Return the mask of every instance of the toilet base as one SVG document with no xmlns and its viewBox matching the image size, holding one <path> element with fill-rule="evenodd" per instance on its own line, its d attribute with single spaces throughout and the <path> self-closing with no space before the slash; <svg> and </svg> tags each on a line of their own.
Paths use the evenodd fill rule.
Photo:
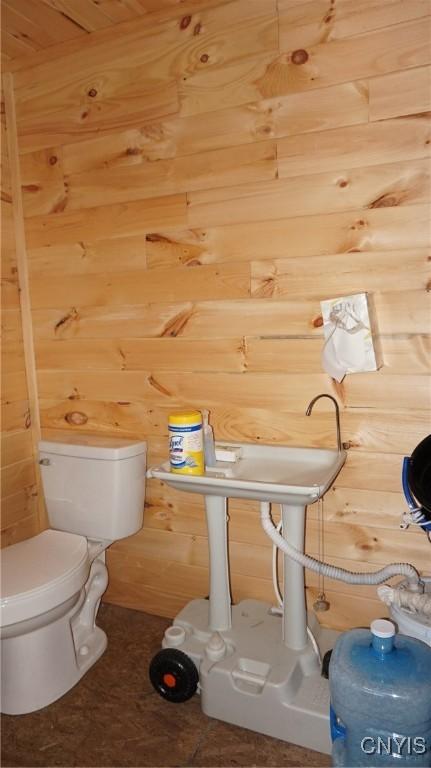
<svg viewBox="0 0 431 768">
<path fill-rule="evenodd" d="M 43 708 L 61 697 L 71 689 L 100 657 L 107 647 L 107 636 L 98 626 L 82 626 L 79 619 L 81 611 L 86 601 L 87 593 L 84 587 L 80 593 L 50 612 L 27 622 L 22 622 L 10 628 L 3 628 L 1 640 L 1 669 L 2 675 L 1 694 L 1 710 L 3 714 L 15 715 L 29 713 Z"/>
</svg>

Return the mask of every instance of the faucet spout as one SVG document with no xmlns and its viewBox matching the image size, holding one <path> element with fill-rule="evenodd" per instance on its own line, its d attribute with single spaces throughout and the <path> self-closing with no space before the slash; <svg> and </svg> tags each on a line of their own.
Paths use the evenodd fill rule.
<svg viewBox="0 0 431 768">
<path fill-rule="evenodd" d="M 310 416 L 315 403 L 321 398 L 328 398 L 334 403 L 336 419 L 337 439 L 337 445 L 339 453 L 342 449 L 341 436 L 340 421 L 339 406 L 335 398 L 329 394 L 323 393 L 313 398 L 310 402 L 306 410 L 306 416 Z"/>
</svg>

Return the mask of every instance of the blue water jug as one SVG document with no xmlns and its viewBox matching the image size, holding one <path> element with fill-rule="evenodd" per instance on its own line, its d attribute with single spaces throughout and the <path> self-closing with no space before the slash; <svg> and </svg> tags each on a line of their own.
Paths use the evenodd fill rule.
<svg viewBox="0 0 431 768">
<path fill-rule="evenodd" d="M 331 705 L 331 728 L 333 765 L 354 768 L 361 766 L 418 766 L 430 768 L 431 764 L 431 648 L 421 641 L 407 636 L 396 635 L 393 623 L 386 620 L 376 620 L 371 623 L 371 630 L 357 629 L 342 634 L 338 639 L 331 658 L 329 670 Z"/>
</svg>

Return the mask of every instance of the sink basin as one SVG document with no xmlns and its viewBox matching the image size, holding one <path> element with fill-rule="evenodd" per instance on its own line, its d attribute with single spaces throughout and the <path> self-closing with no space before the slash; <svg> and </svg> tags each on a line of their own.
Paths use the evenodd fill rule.
<svg viewBox="0 0 431 768">
<path fill-rule="evenodd" d="M 217 462 L 216 467 L 208 468 L 203 476 L 177 474 L 171 473 L 168 461 L 157 467 L 149 469 L 148 476 L 162 480 L 175 489 L 204 495 L 231 498 L 245 498 L 284 504 L 305 506 L 318 500 L 332 484 L 345 462 L 346 452 L 337 450 L 258 444 L 224 443 L 216 443 L 216 448 L 225 447 L 239 449 L 241 457 L 235 462 Z"/>
</svg>

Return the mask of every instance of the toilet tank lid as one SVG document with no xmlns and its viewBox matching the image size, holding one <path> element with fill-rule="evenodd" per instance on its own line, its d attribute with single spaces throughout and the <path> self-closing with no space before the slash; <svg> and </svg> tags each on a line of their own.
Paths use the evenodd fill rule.
<svg viewBox="0 0 431 768">
<path fill-rule="evenodd" d="M 50 454 L 83 458 L 106 460 L 120 460 L 146 453 L 146 443 L 141 441 L 133 441 L 121 438 L 86 434 L 80 433 L 81 434 L 62 435 L 53 440 L 43 440 L 39 442 L 39 449 L 40 453 L 46 453 Z"/>
</svg>

